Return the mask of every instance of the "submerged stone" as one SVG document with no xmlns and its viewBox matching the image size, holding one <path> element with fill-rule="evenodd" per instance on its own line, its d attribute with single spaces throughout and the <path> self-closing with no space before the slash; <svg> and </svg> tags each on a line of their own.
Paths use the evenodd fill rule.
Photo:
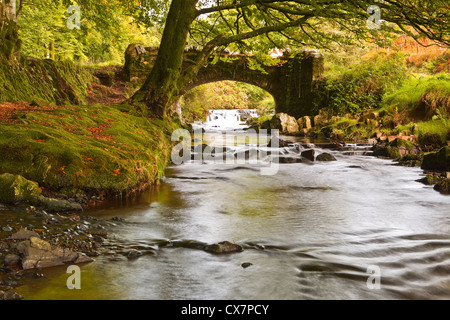
<svg viewBox="0 0 450 320">
<path fill-rule="evenodd" d="M 225 241 L 219 243 L 208 245 L 204 248 L 204 250 L 211 253 L 220 254 L 234 253 L 241 252 L 244 250 L 242 246 L 228 242 L 229 241 Z"/>
</svg>

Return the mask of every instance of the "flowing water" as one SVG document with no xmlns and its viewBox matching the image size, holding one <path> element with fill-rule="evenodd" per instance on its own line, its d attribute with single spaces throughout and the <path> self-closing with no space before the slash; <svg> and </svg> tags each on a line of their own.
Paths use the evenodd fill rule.
<svg viewBox="0 0 450 320">
<path fill-rule="evenodd" d="M 197 164 L 192 162 L 169 168 L 161 185 L 131 204 L 116 205 L 87 213 L 105 219 L 120 217 L 126 221 L 116 223 L 107 244 L 114 251 L 125 252 L 136 249 L 144 254 L 138 259 L 129 260 L 122 256 L 105 255 L 82 267 L 82 289 L 73 291 L 66 289 L 67 275 L 64 268 L 44 269 L 45 278 L 30 281 L 17 290 L 28 299 L 305 299 L 450 299 L 450 197 L 441 194 L 415 181 L 423 176 L 421 169 L 396 166 L 392 161 L 371 157 L 357 149 L 353 152 L 332 151 L 338 162 L 309 162 L 280 164 L 278 174 L 271 176 L 261 175 L 260 170 L 250 165 L 225 165 L 210 163 Z M 216 255 L 197 249 L 203 244 L 217 243 L 225 240 L 242 245 L 244 252 L 225 255 Z M 372 270 L 380 273 L 380 286 L 374 288 L 367 283 L 374 284 Z M 242 263 L 251 263 L 251 267 L 243 268 Z M 286 138 L 296 143 L 300 139 Z"/>
</svg>

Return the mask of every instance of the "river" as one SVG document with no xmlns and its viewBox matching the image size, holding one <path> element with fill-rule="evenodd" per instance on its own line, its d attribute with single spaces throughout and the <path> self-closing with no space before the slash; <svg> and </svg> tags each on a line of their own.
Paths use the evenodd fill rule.
<svg viewBox="0 0 450 320">
<path fill-rule="evenodd" d="M 421 169 L 397 166 L 393 161 L 374 158 L 358 148 L 356 152 L 330 151 L 338 161 L 280 164 L 277 175 L 264 175 L 252 165 L 207 163 L 199 164 L 191 162 L 169 168 L 160 186 L 147 192 L 131 203 L 115 204 L 86 213 L 104 219 L 119 217 L 125 220 L 116 222 L 106 245 L 111 248 L 111 254 L 97 257 L 95 262 L 82 266 L 82 290 L 67 290 L 65 267 L 43 270 L 44 278 L 26 281 L 17 291 L 28 299 L 240 299 L 298 300 L 307 299 L 450 299 L 450 198 L 416 181 L 424 175 Z M 225 255 L 216 255 L 188 246 L 192 244 L 216 243 L 225 240 L 244 246 L 244 252 Z M 144 254 L 137 259 L 130 260 L 113 252 L 126 252 L 135 249 Z M 299 138 L 281 137 L 292 142 L 306 142 Z M 252 264 L 245 269 L 243 263 Z"/>
</svg>

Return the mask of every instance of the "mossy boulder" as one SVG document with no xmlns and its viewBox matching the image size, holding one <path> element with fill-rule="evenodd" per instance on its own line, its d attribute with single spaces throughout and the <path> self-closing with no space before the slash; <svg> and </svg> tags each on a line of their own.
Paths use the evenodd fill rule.
<svg viewBox="0 0 450 320">
<path fill-rule="evenodd" d="M 318 155 L 316 159 L 316 161 L 329 162 L 333 161 L 337 161 L 337 159 L 332 155 L 328 153 L 323 153 L 319 155 Z"/>
<path fill-rule="evenodd" d="M 41 196 L 41 190 L 38 183 L 30 181 L 19 175 L 14 175 L 7 173 L 0 175 L 0 203 L 12 204 L 26 202 L 38 207 L 42 207 L 49 212 L 82 212 L 83 210 L 82 206 L 77 203 L 73 203 L 68 201 L 49 198 Z"/>
<path fill-rule="evenodd" d="M 434 190 L 438 191 L 443 194 L 450 194 L 450 179 L 444 179 L 440 181 L 434 186 Z"/>
<path fill-rule="evenodd" d="M 424 156 L 423 162 L 421 167 L 424 171 L 425 170 L 450 171 L 450 147 L 446 146 L 438 151 L 426 154 Z"/>
<path fill-rule="evenodd" d="M 19 175 L 14 175 L 7 173 L 0 175 L 0 202 L 10 204 L 29 200 L 36 197 L 39 197 L 42 191 L 39 187 L 38 183 L 30 181 Z"/>
</svg>

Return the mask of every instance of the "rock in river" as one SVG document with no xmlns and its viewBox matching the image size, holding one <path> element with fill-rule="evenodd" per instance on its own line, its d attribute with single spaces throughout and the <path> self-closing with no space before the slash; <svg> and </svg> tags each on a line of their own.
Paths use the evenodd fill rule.
<svg viewBox="0 0 450 320">
<path fill-rule="evenodd" d="M 27 270 L 29 269 L 50 267 L 62 265 L 66 263 L 78 264 L 94 261 L 83 253 L 73 252 L 72 250 L 59 247 L 52 247 L 50 243 L 41 239 L 38 234 L 33 231 L 21 230 L 7 239 L 10 240 L 25 240 L 18 243 L 11 244 L 11 247 L 20 252 L 22 269 Z M 10 258 L 11 262 L 17 263 L 18 261 L 11 256 Z"/>
<path fill-rule="evenodd" d="M 19 175 L 13 175 L 8 173 L 0 174 L 0 202 L 4 203 L 13 204 L 15 203 L 29 200 L 32 197 L 36 197 L 40 195 L 42 191 L 39 187 L 38 183 L 30 181 Z"/>
<path fill-rule="evenodd" d="M 222 242 L 205 246 L 204 250 L 211 253 L 220 254 L 234 253 L 241 252 L 244 250 L 242 246 L 228 242 L 229 241 L 226 241 Z"/>
<path fill-rule="evenodd" d="M 40 237 L 38 233 L 37 232 L 25 229 L 24 229 L 15 233 L 6 239 L 9 240 L 30 240 L 31 237 L 35 237 L 39 238 Z"/>
<path fill-rule="evenodd" d="M 315 150 L 313 149 L 308 149 L 310 150 L 306 150 L 301 153 L 301 156 L 311 161 L 315 161 Z"/>
<path fill-rule="evenodd" d="M 316 159 L 317 161 L 321 161 L 325 162 L 330 161 L 337 161 L 335 157 L 332 155 L 328 153 L 323 153 L 319 155 L 318 155 Z"/>
<path fill-rule="evenodd" d="M 7 173 L 0 175 L 0 203 L 13 204 L 22 202 L 26 202 L 36 206 L 43 207 L 48 212 L 65 212 L 69 211 L 74 212 L 82 212 L 83 208 L 80 204 L 67 201 L 48 198 L 41 196 L 41 190 L 38 183 L 30 181 L 19 175 L 14 175 Z"/>
</svg>

